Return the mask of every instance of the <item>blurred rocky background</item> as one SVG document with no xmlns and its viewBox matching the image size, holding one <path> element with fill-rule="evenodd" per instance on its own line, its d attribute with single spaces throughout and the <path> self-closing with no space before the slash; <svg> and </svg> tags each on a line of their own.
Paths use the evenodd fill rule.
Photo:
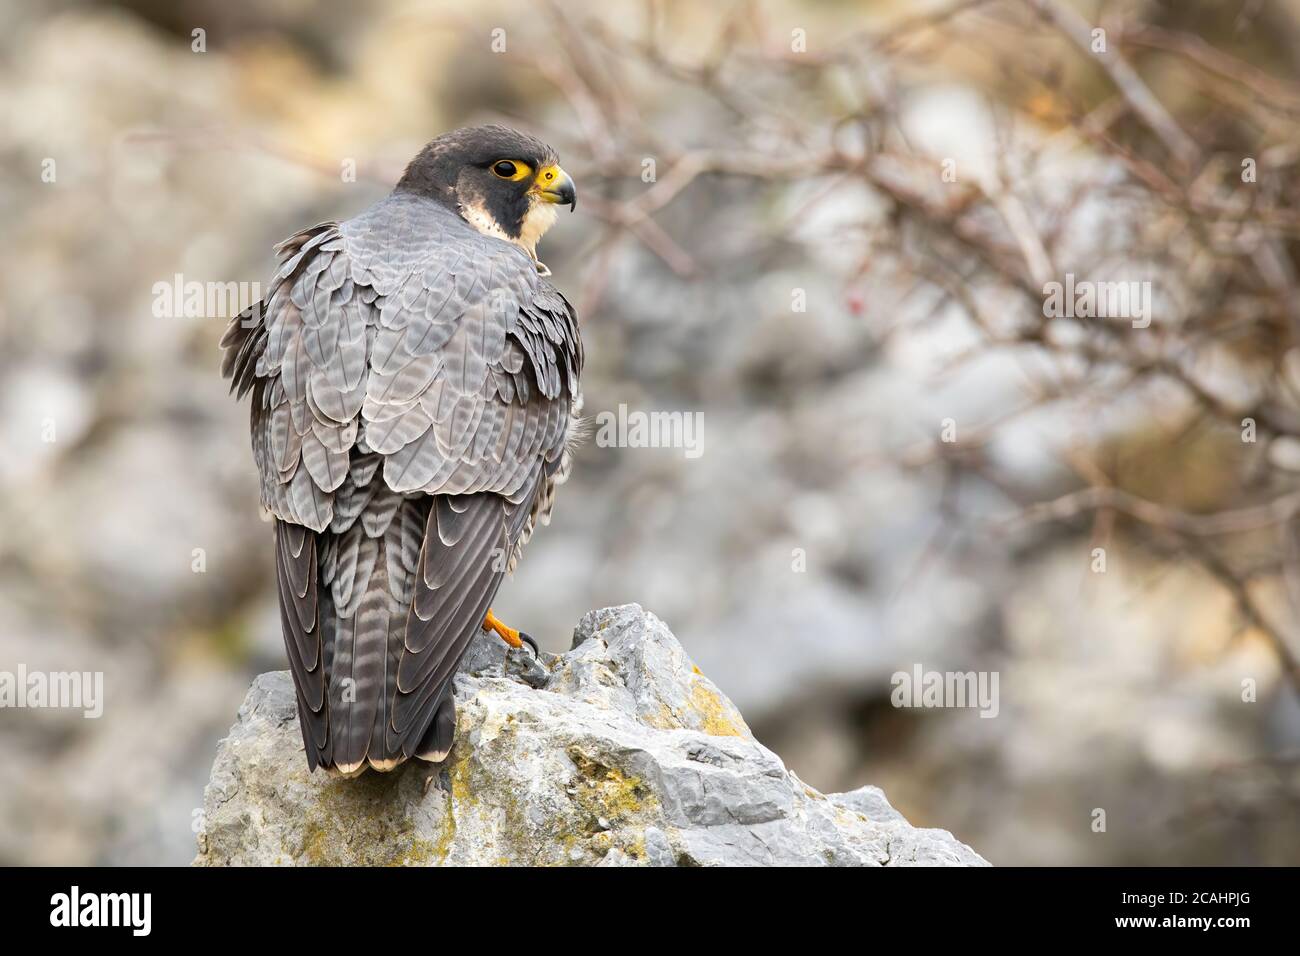
<svg viewBox="0 0 1300 956">
<path fill-rule="evenodd" d="M 274 243 L 307 224 L 350 216 L 386 193 L 423 141 L 458 124 L 507 121 L 551 141 L 579 185 L 579 207 L 545 239 L 540 253 L 580 311 L 587 345 L 586 412 L 702 412 L 702 453 L 587 443 L 548 530 L 538 535 L 495 610 L 559 651 L 586 609 L 636 601 L 661 616 L 791 770 L 825 793 L 878 784 L 915 826 L 943 826 L 995 864 L 1300 863 L 1300 730 L 1295 513 L 1300 504 L 1300 297 L 1296 290 L 1300 5 L 1292 0 L 1039 0 L 492 3 L 193 0 L 106 3 L 10 0 L 0 21 L 0 669 L 103 671 L 104 713 L 0 709 L 0 863 L 182 863 L 191 859 L 208 768 L 254 674 L 282 667 L 268 525 L 260 521 L 245 409 L 227 398 L 215 343 L 240 301 L 186 309 L 167 289 L 194 282 L 251 293 L 271 275 Z M 924 670 L 997 672 L 999 710 L 895 708 L 892 674 Z M 1150 283 L 1150 322 L 1046 314 L 1045 289 L 1066 278 Z"/>
</svg>

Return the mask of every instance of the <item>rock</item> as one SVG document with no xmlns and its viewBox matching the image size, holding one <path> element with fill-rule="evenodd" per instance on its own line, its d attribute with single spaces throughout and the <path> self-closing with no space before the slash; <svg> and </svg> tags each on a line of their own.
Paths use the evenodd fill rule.
<svg viewBox="0 0 1300 956">
<path fill-rule="evenodd" d="M 455 748 L 442 766 L 411 762 L 388 774 L 367 773 L 352 780 L 306 771 L 289 673 L 266 673 L 255 679 L 228 737 L 219 744 L 198 835 L 197 865 L 329 864 L 760 865 L 988 865 L 981 857 L 946 831 L 914 828 L 871 786 L 846 794 L 822 795 L 789 772 L 778 757 L 755 740 L 736 707 L 696 668 L 664 623 L 635 604 L 587 613 L 575 631 L 572 650 L 536 661 L 527 649 L 510 650 L 494 636 L 477 639 L 456 678 L 457 728 Z"/>
</svg>

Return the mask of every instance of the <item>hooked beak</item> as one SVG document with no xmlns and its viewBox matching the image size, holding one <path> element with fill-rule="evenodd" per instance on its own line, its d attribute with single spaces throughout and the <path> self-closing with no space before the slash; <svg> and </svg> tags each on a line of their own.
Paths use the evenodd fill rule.
<svg viewBox="0 0 1300 956">
<path fill-rule="evenodd" d="M 576 207 L 576 187 L 570 176 L 559 165 L 551 165 L 539 170 L 535 188 L 542 200 L 549 203 L 569 205 L 572 212 Z"/>
</svg>

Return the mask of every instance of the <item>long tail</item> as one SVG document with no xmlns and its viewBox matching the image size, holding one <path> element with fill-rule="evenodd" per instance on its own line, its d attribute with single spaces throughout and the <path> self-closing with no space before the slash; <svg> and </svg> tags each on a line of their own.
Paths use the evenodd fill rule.
<svg viewBox="0 0 1300 956">
<path fill-rule="evenodd" d="M 432 761 L 443 760 L 451 746 L 455 720 L 452 686 L 456 666 L 480 626 L 534 510 L 542 473 L 514 501 L 493 493 L 406 497 L 388 489 L 376 471 L 376 456 L 357 456 L 336 494 L 334 520 L 322 533 L 277 520 L 277 565 L 285 645 L 296 687 L 308 764 L 352 774 L 368 766 L 384 771 L 413 756 Z"/>
<path fill-rule="evenodd" d="M 299 712 L 309 767 L 324 766 L 350 775 L 368 765 L 386 771 L 405 758 L 399 748 L 390 747 L 392 707 L 397 688 L 397 669 L 404 644 L 407 617 L 414 593 L 414 577 L 431 503 L 429 498 L 404 498 L 386 489 L 378 479 L 359 484 L 350 476 L 351 485 L 335 501 L 343 503 L 330 527 L 319 534 L 285 521 L 276 521 L 277 567 L 285 644 L 298 696 Z M 366 479 L 365 469 L 353 469 L 354 478 Z"/>
</svg>

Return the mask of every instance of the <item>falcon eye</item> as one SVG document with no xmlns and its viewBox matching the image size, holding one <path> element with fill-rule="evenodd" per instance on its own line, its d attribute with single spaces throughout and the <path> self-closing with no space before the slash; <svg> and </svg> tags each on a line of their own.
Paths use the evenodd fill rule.
<svg viewBox="0 0 1300 956">
<path fill-rule="evenodd" d="M 531 168 L 526 164 L 521 162 L 508 160 L 498 160 L 490 167 L 493 174 L 499 178 L 514 181 L 519 181 L 531 174 Z"/>
</svg>

